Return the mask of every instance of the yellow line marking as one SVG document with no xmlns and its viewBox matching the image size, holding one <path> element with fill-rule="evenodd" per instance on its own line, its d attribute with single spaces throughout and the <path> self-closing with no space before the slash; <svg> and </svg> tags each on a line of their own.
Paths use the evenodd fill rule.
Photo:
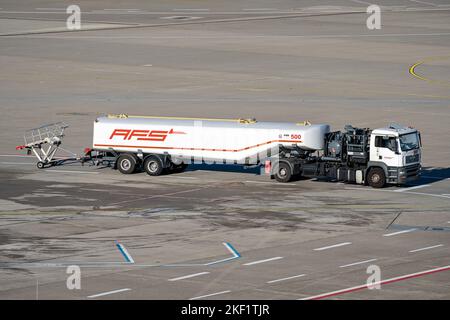
<svg viewBox="0 0 450 320">
<path fill-rule="evenodd" d="M 430 79 L 416 73 L 415 69 L 419 66 L 428 62 L 443 60 L 450 59 L 450 56 L 440 56 L 438 57 L 433 57 L 426 59 L 425 59 L 414 64 L 409 68 L 409 73 L 413 76 L 421 80 L 433 83 L 445 85 L 450 85 L 450 81 L 446 81 L 436 80 Z"/>
</svg>

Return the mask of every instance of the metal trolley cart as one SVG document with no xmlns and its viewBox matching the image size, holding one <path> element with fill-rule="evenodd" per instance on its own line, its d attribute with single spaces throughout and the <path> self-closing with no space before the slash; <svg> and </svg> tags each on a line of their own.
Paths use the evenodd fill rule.
<svg viewBox="0 0 450 320">
<path fill-rule="evenodd" d="M 21 150 L 26 149 L 28 155 L 34 154 L 38 160 L 37 164 L 37 168 L 41 169 L 53 166 L 62 165 L 68 162 L 75 163 L 73 162 L 81 163 L 81 165 L 88 163 L 95 166 L 103 165 L 104 166 L 114 166 L 116 157 L 115 152 L 99 151 L 95 151 L 89 148 L 85 148 L 85 153 L 83 157 L 74 157 L 58 158 L 55 156 L 58 150 L 62 150 L 75 156 L 77 155 L 61 147 L 64 136 L 65 129 L 69 127 L 65 122 L 58 122 L 57 123 L 49 124 L 33 129 L 27 130 L 24 135 L 24 145 L 17 146 L 15 150 Z"/>
<path fill-rule="evenodd" d="M 32 152 L 38 159 L 37 166 L 40 169 L 50 166 L 59 165 L 67 161 L 75 161 L 79 158 L 56 158 L 55 155 L 59 148 L 60 149 L 65 150 L 60 147 L 64 136 L 64 132 L 68 125 L 63 122 L 56 123 L 45 125 L 38 128 L 27 130 L 24 135 L 24 145 L 18 146 L 17 145 L 16 150 L 26 149 L 29 156 Z"/>
</svg>

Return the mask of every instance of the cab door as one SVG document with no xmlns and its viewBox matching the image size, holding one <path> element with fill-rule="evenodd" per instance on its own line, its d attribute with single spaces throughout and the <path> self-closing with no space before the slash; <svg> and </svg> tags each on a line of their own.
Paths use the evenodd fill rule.
<svg viewBox="0 0 450 320">
<path fill-rule="evenodd" d="M 379 135 L 374 137 L 375 139 L 374 144 L 374 148 L 371 149 L 370 155 L 371 161 L 376 161 L 385 163 L 389 167 L 400 167 L 399 159 L 402 159 L 398 156 L 399 154 L 399 150 L 398 141 L 397 137 L 393 136 L 385 135 Z"/>
</svg>

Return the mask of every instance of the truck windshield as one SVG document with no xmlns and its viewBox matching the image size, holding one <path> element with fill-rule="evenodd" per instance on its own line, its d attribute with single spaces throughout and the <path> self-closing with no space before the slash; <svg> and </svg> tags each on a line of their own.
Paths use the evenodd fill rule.
<svg viewBox="0 0 450 320">
<path fill-rule="evenodd" d="M 408 151 L 410 150 L 419 148 L 419 138 L 417 133 L 415 132 L 407 134 L 403 135 L 400 135 L 399 139 L 400 141 L 401 150 L 404 151 Z"/>
</svg>

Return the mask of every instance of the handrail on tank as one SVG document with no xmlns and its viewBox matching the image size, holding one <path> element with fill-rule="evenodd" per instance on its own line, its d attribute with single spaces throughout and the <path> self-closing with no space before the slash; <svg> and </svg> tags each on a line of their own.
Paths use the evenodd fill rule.
<svg viewBox="0 0 450 320">
<path fill-rule="evenodd" d="M 185 120 L 212 121 L 218 121 L 237 122 L 243 124 L 252 124 L 257 122 L 258 121 L 254 118 L 242 119 L 244 118 L 234 119 L 212 118 L 206 118 L 186 117 L 182 117 L 160 116 L 136 116 L 124 114 L 108 114 L 108 118 L 126 119 L 129 118 L 137 118 L 158 119 L 181 120 Z"/>
</svg>

